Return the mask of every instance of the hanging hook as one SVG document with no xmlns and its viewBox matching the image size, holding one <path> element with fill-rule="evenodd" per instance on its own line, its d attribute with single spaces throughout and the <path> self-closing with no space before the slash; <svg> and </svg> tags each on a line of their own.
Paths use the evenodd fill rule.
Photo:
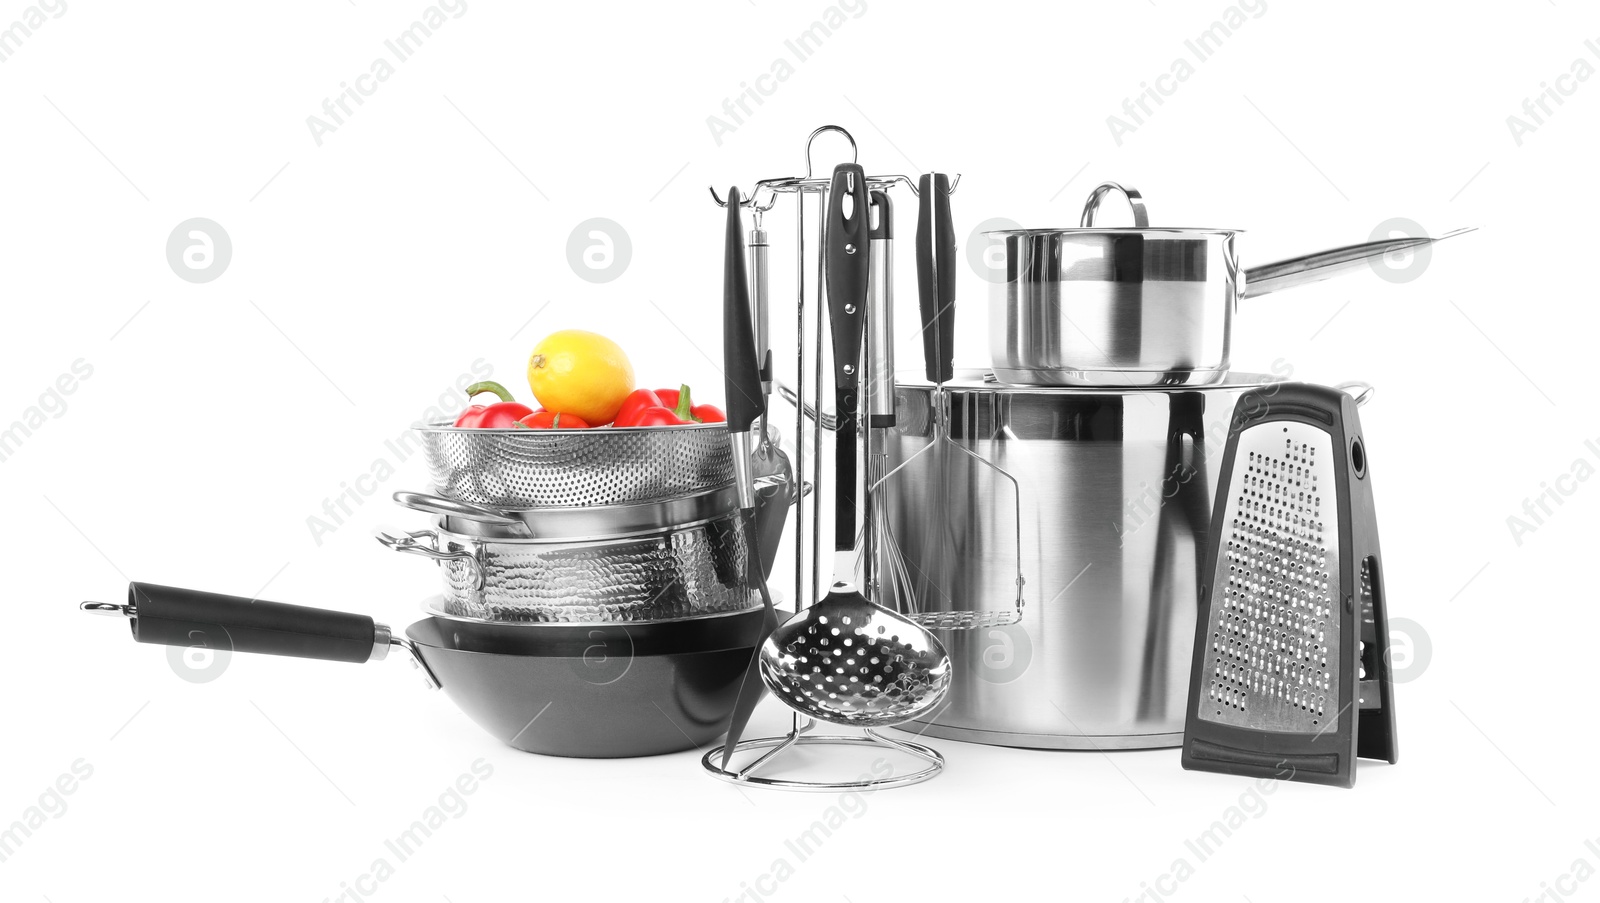
<svg viewBox="0 0 1600 903">
<path fill-rule="evenodd" d="M 784 179 L 764 179 L 756 183 L 755 189 L 741 200 L 740 206 L 749 208 L 758 213 L 762 213 L 772 209 L 776 205 L 777 193 L 771 188 L 772 183 L 787 181 Z M 708 186 L 708 190 L 717 206 L 726 209 L 727 201 L 719 195 L 714 187 Z M 759 201 L 760 193 L 764 188 L 769 192 L 765 204 Z"/>
<path fill-rule="evenodd" d="M 854 163 L 858 162 L 859 153 L 857 144 L 850 132 L 841 126 L 829 124 L 814 129 L 807 138 L 805 155 L 807 168 L 804 179 L 813 179 L 814 169 L 811 153 L 813 144 L 816 138 L 823 133 L 831 131 L 841 134 L 850 145 L 852 157 L 850 162 Z"/>
</svg>

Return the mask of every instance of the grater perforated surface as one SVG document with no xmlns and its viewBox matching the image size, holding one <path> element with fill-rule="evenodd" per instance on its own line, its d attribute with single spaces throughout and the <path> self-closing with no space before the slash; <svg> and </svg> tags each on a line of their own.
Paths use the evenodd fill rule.
<svg viewBox="0 0 1600 903">
<path fill-rule="evenodd" d="M 1198 714 L 1201 720 L 1257 730 L 1316 734 L 1337 728 L 1340 662 L 1329 646 L 1337 646 L 1340 629 L 1338 523 L 1332 438 L 1327 432 L 1298 423 L 1268 422 L 1242 431 L 1228 484 L 1220 487 L 1219 499 L 1226 499 L 1222 546 L 1213 580 L 1203 667 L 1206 683 Z"/>
</svg>

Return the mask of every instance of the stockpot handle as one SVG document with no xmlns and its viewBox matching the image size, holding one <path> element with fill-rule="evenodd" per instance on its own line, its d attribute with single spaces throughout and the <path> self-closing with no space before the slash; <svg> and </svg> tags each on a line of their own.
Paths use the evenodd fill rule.
<svg viewBox="0 0 1600 903">
<path fill-rule="evenodd" d="M 1135 227 L 1141 229 L 1149 228 L 1148 214 L 1140 192 L 1134 188 L 1110 180 L 1100 184 L 1093 190 L 1085 203 L 1080 220 L 1080 227 L 1090 228 L 1095 225 L 1094 221 L 1102 200 L 1107 193 L 1114 191 L 1121 193 L 1127 201 L 1132 211 Z"/>
<path fill-rule="evenodd" d="M 126 604 L 83 602 L 79 608 L 90 612 L 123 616 L 130 619 L 133 637 L 139 643 L 186 647 L 202 646 L 215 649 L 357 663 L 384 658 L 395 641 L 389 628 L 368 616 L 145 583 L 130 582 Z"/>
<path fill-rule="evenodd" d="M 440 537 L 432 530 L 411 531 L 396 535 L 380 529 L 374 532 L 375 538 L 384 546 L 395 551 L 427 558 L 437 562 L 466 561 L 474 573 L 474 590 L 482 592 L 486 583 L 486 574 L 483 564 L 475 552 L 464 549 L 443 549 L 439 547 Z"/>
</svg>

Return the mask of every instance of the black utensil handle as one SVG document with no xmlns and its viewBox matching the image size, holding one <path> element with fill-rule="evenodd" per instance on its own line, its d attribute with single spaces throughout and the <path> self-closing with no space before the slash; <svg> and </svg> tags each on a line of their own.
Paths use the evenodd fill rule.
<svg viewBox="0 0 1600 903">
<path fill-rule="evenodd" d="M 368 616 L 137 582 L 129 585 L 129 604 L 133 606 L 132 636 L 140 643 L 207 648 L 359 663 L 368 661 L 373 655 L 377 634 L 375 621 Z"/>
<path fill-rule="evenodd" d="M 956 248 L 952 216 L 949 207 L 949 180 L 944 173 L 923 174 L 919 179 L 919 206 L 916 239 L 919 303 L 926 376 L 931 382 L 942 383 L 953 378 L 953 362 Z"/>
<path fill-rule="evenodd" d="M 869 191 L 863 168 L 857 164 L 841 164 L 835 168 L 830 189 L 825 232 L 826 275 L 837 387 L 850 389 L 853 395 L 860 378 L 861 350 L 865 333 L 865 314 L 869 275 L 870 235 L 870 208 Z"/>
<path fill-rule="evenodd" d="M 724 320 L 723 329 L 725 392 L 729 432 L 748 432 L 763 413 L 760 362 L 757 357 L 751 311 L 739 190 L 731 187 L 728 197 L 724 276 Z"/>
<path fill-rule="evenodd" d="M 764 574 L 755 574 L 756 580 L 763 607 L 763 615 L 753 647 L 750 661 L 742 678 L 729 723 L 721 763 L 722 769 L 727 769 L 732 755 L 764 690 L 763 682 L 760 677 L 759 665 L 762 646 L 778 625 L 778 618 Z M 746 542 L 752 553 L 747 560 L 759 563 L 758 547 L 760 541 L 754 511 L 741 512 L 740 519 Z"/>
</svg>

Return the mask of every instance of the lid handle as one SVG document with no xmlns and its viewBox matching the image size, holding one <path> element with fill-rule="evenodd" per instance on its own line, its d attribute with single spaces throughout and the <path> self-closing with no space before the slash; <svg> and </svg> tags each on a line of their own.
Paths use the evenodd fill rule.
<svg viewBox="0 0 1600 903">
<path fill-rule="evenodd" d="M 1119 192 L 1125 197 L 1132 211 L 1135 227 L 1141 229 L 1149 228 L 1148 215 L 1141 194 L 1135 189 L 1116 182 L 1108 181 L 1100 184 L 1092 191 L 1084 206 L 1079 225 L 1084 228 L 1094 227 L 1094 220 L 1104 196 L 1111 191 Z"/>
</svg>

